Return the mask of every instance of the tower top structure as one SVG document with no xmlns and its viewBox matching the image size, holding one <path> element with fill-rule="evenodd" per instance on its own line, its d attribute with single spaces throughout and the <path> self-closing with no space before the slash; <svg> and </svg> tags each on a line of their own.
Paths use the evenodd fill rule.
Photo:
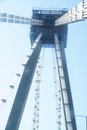
<svg viewBox="0 0 87 130">
<path fill-rule="evenodd" d="M 43 21 L 43 25 L 31 25 L 30 36 L 31 44 L 33 44 L 33 43 L 40 32 L 44 33 L 43 34 L 42 39 L 41 39 L 43 44 L 50 44 L 48 43 L 54 44 L 54 33 L 57 33 L 58 37 L 60 41 L 63 41 L 64 45 L 64 47 L 66 47 L 67 39 L 67 32 L 68 28 L 66 23 L 66 25 L 55 26 L 55 20 L 57 19 L 67 12 L 68 11 L 64 8 L 65 9 L 56 9 L 58 10 L 54 9 L 46 9 L 34 8 L 32 11 L 32 19 L 41 20 Z"/>
</svg>

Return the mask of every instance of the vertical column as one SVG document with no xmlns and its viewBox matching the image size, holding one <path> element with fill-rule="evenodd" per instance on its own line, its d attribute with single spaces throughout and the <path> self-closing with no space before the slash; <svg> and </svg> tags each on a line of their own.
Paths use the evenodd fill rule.
<svg viewBox="0 0 87 130">
<path fill-rule="evenodd" d="M 38 57 L 39 57 L 40 52 L 42 44 L 40 40 L 42 35 L 42 33 L 40 33 L 35 41 L 35 42 L 32 47 L 31 49 L 32 49 L 28 62 L 26 63 L 24 71 L 21 79 L 17 93 L 14 101 L 10 115 L 6 126 L 5 130 L 18 130 L 22 116 L 24 109 L 25 105 L 29 92 L 30 88 L 34 73 Z"/>
<path fill-rule="evenodd" d="M 72 97 L 71 93 L 69 80 L 66 61 L 65 55 L 63 42 L 59 42 L 58 39 L 58 37 L 56 33 L 55 35 L 55 42 L 56 46 L 55 44 L 56 48 L 55 46 L 56 54 L 58 69 L 58 71 L 60 83 L 61 91 L 63 106 L 64 110 L 65 122 L 66 126 L 66 130 L 77 130 L 76 125 L 74 110 L 73 105 Z"/>
<path fill-rule="evenodd" d="M 35 83 L 36 81 L 35 86 L 35 101 L 34 110 L 33 123 L 32 130 L 39 130 L 39 111 L 40 107 L 39 109 L 40 99 L 40 89 L 41 77 L 41 73 L 42 67 L 41 66 L 40 59 L 39 57 L 36 69 L 36 78 Z"/>
</svg>

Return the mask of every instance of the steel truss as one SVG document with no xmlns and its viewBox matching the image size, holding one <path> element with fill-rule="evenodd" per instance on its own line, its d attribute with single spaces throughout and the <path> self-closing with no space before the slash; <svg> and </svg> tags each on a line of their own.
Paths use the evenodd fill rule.
<svg viewBox="0 0 87 130">
<path fill-rule="evenodd" d="M 56 20 L 55 21 L 55 26 L 59 26 L 60 25 L 72 23 L 80 21 L 87 19 L 87 1 L 84 1 L 84 0 L 75 7 L 70 10 L 66 13 Z"/>
<path fill-rule="evenodd" d="M 37 25 L 42 26 L 43 25 L 43 21 L 41 20 L 29 18 L 27 17 L 19 16 L 11 14 L 4 13 L 0 13 L 0 22 L 14 23 L 17 24 L 24 24 L 33 25 Z"/>
</svg>

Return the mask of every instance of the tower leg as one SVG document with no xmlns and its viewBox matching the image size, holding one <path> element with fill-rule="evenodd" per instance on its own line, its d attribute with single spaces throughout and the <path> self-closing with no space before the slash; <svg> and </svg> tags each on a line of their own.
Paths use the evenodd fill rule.
<svg viewBox="0 0 87 130">
<path fill-rule="evenodd" d="M 63 105 L 64 111 L 65 122 L 66 126 L 66 130 L 77 130 L 76 125 L 75 116 L 74 111 L 72 98 L 70 86 L 68 73 L 67 69 L 66 56 L 65 58 L 64 46 L 62 40 L 61 43 L 58 39 L 58 37 L 56 33 L 55 36 L 55 44 L 56 48 L 55 46 L 56 54 L 58 69 L 58 71 L 60 83 L 61 92 Z"/>
<path fill-rule="evenodd" d="M 25 66 L 24 72 L 23 73 L 19 86 L 14 102 L 12 108 L 7 124 L 5 130 L 18 130 L 22 116 L 24 109 L 25 105 L 28 95 L 30 88 L 34 73 L 37 62 L 37 60 L 39 56 L 42 44 L 40 41 L 40 39 L 42 35 L 42 33 L 40 33 L 35 41 L 35 42 L 32 47 L 32 52 L 30 57 L 26 65 Z"/>
</svg>

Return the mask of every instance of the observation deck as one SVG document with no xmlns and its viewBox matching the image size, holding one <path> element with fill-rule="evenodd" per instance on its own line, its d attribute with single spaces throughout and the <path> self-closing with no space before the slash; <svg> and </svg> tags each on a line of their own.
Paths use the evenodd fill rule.
<svg viewBox="0 0 87 130">
<path fill-rule="evenodd" d="M 68 29 L 67 24 L 58 26 L 55 26 L 55 20 L 57 19 L 67 12 L 67 10 L 65 9 L 56 9 L 58 10 L 54 9 L 46 9 L 34 8 L 32 11 L 32 19 L 41 20 L 43 21 L 43 25 L 31 25 L 30 36 L 31 44 L 33 44 L 36 38 L 41 31 L 43 34 L 42 38 L 41 39 L 43 44 L 47 44 L 51 43 L 49 44 L 54 44 L 54 33 L 57 33 L 58 37 L 61 42 L 61 39 L 64 43 L 64 47 L 66 47 L 67 39 L 67 31 Z"/>
</svg>

